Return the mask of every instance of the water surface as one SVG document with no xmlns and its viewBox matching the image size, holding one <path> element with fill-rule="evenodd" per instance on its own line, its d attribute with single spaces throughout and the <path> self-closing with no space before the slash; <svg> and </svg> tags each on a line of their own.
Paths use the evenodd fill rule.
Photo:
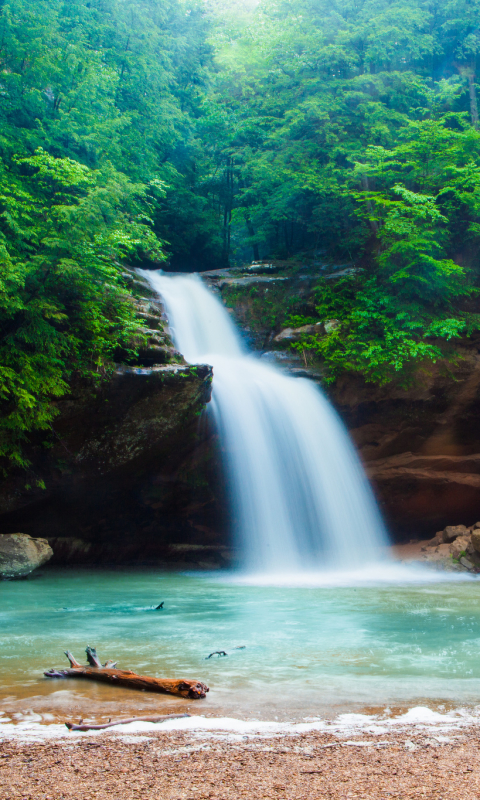
<svg viewBox="0 0 480 800">
<path fill-rule="evenodd" d="M 56 720 L 82 716 L 183 711 L 246 718 L 290 720 L 387 705 L 403 707 L 421 702 L 432 707 L 476 704 L 480 699 L 480 582 L 473 580 L 459 582 L 445 581 L 410 584 L 331 585 L 302 587 L 247 585 L 231 581 L 228 576 L 167 574 L 155 571 L 48 570 L 26 581 L 0 583 L 0 712 L 23 714 L 30 710 Z M 68 648 L 82 662 L 86 645 L 95 645 L 102 660 L 117 658 L 120 666 L 140 673 L 168 677 L 200 678 L 212 689 L 206 701 L 192 702 L 78 681 L 51 681 L 42 677 L 45 668 L 67 666 L 63 651 Z M 229 656 L 206 658 L 214 650 L 225 650 Z M 162 599 L 166 603 L 163 611 L 152 610 Z"/>
</svg>

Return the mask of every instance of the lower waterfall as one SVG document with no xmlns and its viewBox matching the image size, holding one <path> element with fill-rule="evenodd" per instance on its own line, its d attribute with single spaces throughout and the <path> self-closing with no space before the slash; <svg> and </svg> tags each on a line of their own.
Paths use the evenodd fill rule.
<svg viewBox="0 0 480 800">
<path fill-rule="evenodd" d="M 158 272 L 140 271 L 164 301 L 175 344 L 189 363 L 209 363 L 214 369 L 212 404 L 224 454 L 236 536 L 243 568 L 251 572 L 268 573 L 287 573 L 335 568 L 352 568 L 379 561 L 388 538 L 371 490 L 355 450 L 338 416 L 320 390 L 308 379 L 290 377 L 246 351 L 228 313 L 220 301 L 207 288 L 198 275 L 170 276 Z"/>
</svg>

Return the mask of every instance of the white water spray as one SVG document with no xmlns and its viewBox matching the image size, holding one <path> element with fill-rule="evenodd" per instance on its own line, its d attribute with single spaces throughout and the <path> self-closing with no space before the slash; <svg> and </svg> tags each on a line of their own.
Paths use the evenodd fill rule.
<svg viewBox="0 0 480 800">
<path fill-rule="evenodd" d="M 143 275 L 163 298 L 176 345 L 190 363 L 208 363 L 214 368 L 212 405 L 224 449 L 237 536 L 245 568 L 252 572 L 287 573 L 336 567 L 353 568 L 379 560 L 387 536 L 370 488 L 352 444 L 337 415 L 321 392 L 307 379 L 288 377 L 277 368 L 262 363 L 255 357 L 246 353 L 228 313 L 222 304 L 205 286 L 197 275 L 169 277 L 160 273 L 142 271 Z"/>
</svg>

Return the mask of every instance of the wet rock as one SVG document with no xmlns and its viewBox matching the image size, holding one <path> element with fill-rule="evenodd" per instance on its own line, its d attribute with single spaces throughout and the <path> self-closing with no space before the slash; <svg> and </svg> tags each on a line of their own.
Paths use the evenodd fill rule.
<svg viewBox="0 0 480 800">
<path fill-rule="evenodd" d="M 249 286 L 257 284 L 269 283 L 273 283 L 287 280 L 287 278 L 280 276 L 273 277 L 267 276 L 246 276 L 248 277 L 230 278 L 226 278 L 217 283 L 218 288 L 222 289 L 229 286 L 234 287 Z"/>
<path fill-rule="evenodd" d="M 81 384 L 58 404 L 59 414 L 54 423 L 55 435 L 48 450 L 38 447 L 29 452 L 32 468 L 44 485 L 27 487 L 23 470 L 13 471 L 0 485 L 0 520 L 3 531 L 22 531 L 32 536 L 58 540 L 53 545 L 55 563 L 150 563 L 163 561 L 168 542 L 179 540 L 224 543 L 217 531 L 226 529 L 215 516 L 223 501 L 219 496 L 215 449 L 206 446 L 211 439 L 207 420 L 199 430 L 199 417 L 210 398 L 212 369 L 209 365 L 167 365 L 148 368 L 121 367 L 98 387 L 95 394 L 83 392 Z M 197 524 L 213 528 L 212 533 L 197 529 Z"/>
<path fill-rule="evenodd" d="M 281 265 L 273 263 L 255 262 L 249 266 L 245 268 L 248 273 L 261 274 L 272 274 L 277 272 L 281 269 Z"/>
<path fill-rule="evenodd" d="M 468 529 L 463 525 L 459 525 L 455 526 L 448 526 L 444 529 L 443 534 L 443 542 L 453 542 L 456 538 L 460 536 L 464 536 L 468 533 Z"/>
<path fill-rule="evenodd" d="M 459 559 L 459 563 L 467 569 L 470 570 L 474 569 L 475 567 L 474 563 L 467 558 L 466 557 L 462 557 Z"/>
<path fill-rule="evenodd" d="M 322 322 L 305 325 L 298 328 L 287 328 L 283 330 L 276 336 L 275 336 L 273 341 L 277 343 L 299 341 L 303 335 L 309 335 L 322 332 L 324 327 Z"/>
<path fill-rule="evenodd" d="M 55 563 L 77 563 L 79 564 L 87 562 L 92 549 L 92 543 L 75 537 L 49 537 L 47 541 L 51 547 L 55 555 Z"/>
<path fill-rule="evenodd" d="M 22 533 L 0 534 L 0 577 L 4 579 L 20 578 L 29 574 L 47 562 L 53 555 L 53 550 L 45 539 L 36 539 Z"/>
</svg>

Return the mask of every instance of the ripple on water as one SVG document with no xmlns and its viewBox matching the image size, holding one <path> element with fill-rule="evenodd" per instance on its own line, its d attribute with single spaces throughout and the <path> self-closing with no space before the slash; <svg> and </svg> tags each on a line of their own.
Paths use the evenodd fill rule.
<svg viewBox="0 0 480 800">
<path fill-rule="evenodd" d="M 365 706 L 395 704 L 405 709 L 413 704 L 475 704 L 480 696 L 480 582 L 429 573 L 425 580 L 408 578 L 379 582 L 370 574 L 365 584 L 357 578 L 349 585 L 345 575 L 300 585 L 262 585 L 262 581 L 229 576 L 167 574 L 151 570 L 92 571 L 52 570 L 44 570 L 41 580 L 1 583 L 2 609 L 0 616 L 0 710 L 8 714 L 49 713 L 59 720 L 74 716 L 176 712 L 187 710 L 208 715 L 286 721 L 358 710 Z M 115 658 L 122 667 L 153 675 L 200 678 L 212 687 L 206 701 L 195 703 L 82 682 L 48 681 L 42 677 L 44 669 L 66 663 L 62 650 L 69 649 L 81 660 L 87 644 L 96 646 L 102 659 Z M 205 658 L 215 650 L 225 650 L 229 656 Z M 163 599 L 166 607 L 159 612 L 152 609 Z"/>
</svg>

